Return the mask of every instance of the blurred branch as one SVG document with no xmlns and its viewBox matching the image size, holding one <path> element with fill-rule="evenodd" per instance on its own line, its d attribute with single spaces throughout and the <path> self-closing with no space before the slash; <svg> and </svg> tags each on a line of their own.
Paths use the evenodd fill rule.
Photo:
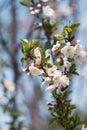
<svg viewBox="0 0 87 130">
<path fill-rule="evenodd" d="M 74 21 L 78 21 L 78 0 L 70 0 L 69 3 L 70 5 L 73 9 L 73 19 Z"/>
<path fill-rule="evenodd" d="M 33 94 L 31 99 L 30 96 L 27 95 L 23 85 L 21 85 L 21 89 L 23 94 L 24 100 L 25 105 L 30 112 L 31 123 L 28 127 L 29 130 L 37 130 L 39 125 L 39 120 L 40 122 L 39 118 L 40 119 L 39 117 L 38 104 L 41 99 L 42 95 L 43 95 L 39 86 L 37 82 L 33 79 L 34 86 L 32 86 L 33 88 Z M 32 76 L 31 79 L 29 80 L 32 80 Z"/>
<path fill-rule="evenodd" d="M 12 54 L 7 45 L 7 43 L 4 39 L 1 33 L 1 30 L 0 33 L 0 42 L 3 47 L 9 55 L 11 57 Z"/>
</svg>

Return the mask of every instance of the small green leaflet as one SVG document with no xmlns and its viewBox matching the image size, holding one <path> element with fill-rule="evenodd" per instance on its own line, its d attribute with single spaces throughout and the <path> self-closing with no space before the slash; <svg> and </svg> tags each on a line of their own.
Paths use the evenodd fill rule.
<svg viewBox="0 0 87 130">
<path fill-rule="evenodd" d="M 24 7 L 25 6 L 29 7 L 30 3 L 30 1 L 28 0 L 26 1 L 20 1 L 20 5 L 21 3 Z"/>
</svg>

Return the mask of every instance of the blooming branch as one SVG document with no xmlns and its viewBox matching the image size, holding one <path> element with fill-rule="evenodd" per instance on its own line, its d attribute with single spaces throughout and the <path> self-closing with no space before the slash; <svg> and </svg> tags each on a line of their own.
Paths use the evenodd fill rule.
<svg viewBox="0 0 87 130">
<path fill-rule="evenodd" d="M 75 39 L 74 33 L 76 30 L 80 25 L 80 23 L 74 23 L 68 26 L 67 25 L 65 26 L 60 34 L 54 34 L 53 32 L 57 29 L 60 24 L 60 22 L 56 22 L 56 18 L 55 11 L 48 5 L 46 5 L 43 3 L 48 1 L 46 0 L 42 0 L 38 3 L 37 3 L 33 1 L 29 2 L 32 3 L 32 7 L 30 7 L 30 13 L 34 15 L 37 15 L 37 17 L 41 23 L 37 25 L 42 25 L 35 28 L 44 30 L 44 34 L 46 37 L 47 42 L 44 41 L 44 45 L 46 45 L 46 47 L 40 44 L 42 41 L 43 36 L 38 40 L 34 39 L 30 42 L 25 39 L 21 38 L 22 46 L 22 51 L 24 55 L 22 59 L 22 63 L 28 61 L 28 65 L 27 63 L 26 66 L 23 70 L 28 74 L 26 75 L 41 76 L 42 78 L 41 88 L 46 88 L 46 90 L 51 92 L 53 97 L 55 101 L 50 103 L 48 103 L 48 107 L 51 112 L 52 116 L 52 118 L 51 122 L 57 121 L 65 130 L 79 130 L 80 128 L 79 126 L 83 123 L 80 118 L 79 115 L 74 115 L 72 114 L 76 106 L 72 104 L 68 97 L 70 93 L 69 86 L 70 88 L 70 82 L 72 78 L 73 75 L 78 75 L 76 62 L 81 63 L 86 59 L 87 54 L 85 50 L 83 48 L 79 40 L 75 40 L 74 37 Z M 86 128 L 82 128 L 82 130 L 84 129 Z"/>
</svg>

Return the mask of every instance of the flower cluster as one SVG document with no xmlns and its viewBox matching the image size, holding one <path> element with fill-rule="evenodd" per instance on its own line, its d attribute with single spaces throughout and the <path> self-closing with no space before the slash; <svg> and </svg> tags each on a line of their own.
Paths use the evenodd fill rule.
<svg viewBox="0 0 87 130">
<path fill-rule="evenodd" d="M 70 75 L 73 74 L 77 74 L 76 70 L 76 66 L 75 66 L 74 62 L 78 60 L 78 61 L 83 62 L 85 59 L 87 54 L 84 50 L 82 46 L 78 40 L 73 43 L 67 42 L 66 44 L 59 42 L 61 41 L 56 41 L 56 44 L 52 46 L 52 49 L 50 50 L 43 50 L 42 48 L 38 47 L 35 48 L 32 53 L 33 56 L 31 61 L 29 65 L 29 67 L 23 69 L 23 71 L 26 71 L 28 75 L 38 76 L 42 76 L 42 87 L 46 87 L 46 90 L 51 90 L 49 91 L 57 90 L 57 92 L 59 92 L 63 90 L 69 86 L 70 78 L 71 78 Z M 54 64 L 52 62 L 52 57 L 56 58 L 55 59 Z M 72 68 L 74 68 L 74 69 L 72 72 Z M 74 44 L 75 43 L 77 44 Z"/>
<path fill-rule="evenodd" d="M 50 6 L 43 6 L 43 13 L 46 17 L 50 18 L 50 22 L 51 24 L 55 22 L 56 17 L 55 12 Z"/>
<path fill-rule="evenodd" d="M 65 57 L 69 58 L 70 57 L 74 57 L 74 58 L 79 60 L 81 62 L 85 60 L 83 59 L 85 59 L 87 54 L 83 49 L 81 44 L 79 43 L 78 43 L 74 46 L 71 45 L 71 43 L 67 43 L 67 45 L 62 48 L 61 51 L 64 55 Z"/>
<path fill-rule="evenodd" d="M 41 8 L 41 4 L 37 4 L 35 7 L 31 6 L 32 7 L 29 7 L 30 12 L 32 15 L 37 14 L 40 12 Z"/>
<path fill-rule="evenodd" d="M 40 13 L 40 16 L 41 14 L 43 18 L 43 15 L 47 18 L 45 19 L 49 18 L 47 19 L 51 19 L 50 20 L 51 25 L 54 21 L 55 23 L 56 14 L 55 16 L 55 11 L 48 5 L 42 4 L 49 1 L 47 0 L 42 0 L 38 3 L 36 3 L 29 7 L 30 13 L 30 14 L 35 15 Z"/>
</svg>

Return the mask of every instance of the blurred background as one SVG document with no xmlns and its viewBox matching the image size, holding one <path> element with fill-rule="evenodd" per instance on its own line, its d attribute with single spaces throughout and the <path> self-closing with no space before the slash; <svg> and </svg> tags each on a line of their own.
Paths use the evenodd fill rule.
<svg viewBox="0 0 87 130">
<path fill-rule="evenodd" d="M 50 129 L 56 130 L 61 129 L 54 123 L 53 125 L 49 126 L 50 113 L 48 110 L 46 103 L 47 101 L 51 100 L 51 94 L 45 91 L 40 88 L 40 79 L 35 77 L 30 77 L 25 74 L 27 73 L 22 72 L 23 67 L 22 69 L 21 56 L 22 58 L 21 47 L 20 38 L 25 38 L 30 40 L 33 38 L 38 38 L 41 32 L 39 31 L 32 32 L 36 19 L 36 18 L 33 14 L 33 17 L 29 12 L 29 8 L 24 7 L 20 4 L 19 0 L 0 0 L 0 130 L 9 130 L 9 122 L 12 123 L 11 120 L 15 122 L 19 121 L 20 123 L 24 122 L 22 129 L 25 130 L 52 130 Z M 50 3 L 55 10 L 57 15 L 57 19 L 62 22 L 63 22 L 64 25 L 69 24 L 69 20 L 71 23 L 75 22 L 79 22 L 82 24 L 79 28 L 76 33 L 76 39 L 80 40 L 83 45 L 84 49 L 87 50 L 87 0 L 50 0 Z M 87 62 L 83 62 L 85 63 L 83 64 L 78 65 L 78 72 L 82 75 L 78 77 L 76 75 L 72 80 L 72 84 L 71 88 L 73 92 L 71 96 L 72 102 L 72 103 L 76 104 L 77 108 L 86 120 L 87 116 Z M 15 112 L 13 111 L 17 110 L 16 116 L 11 112 Z M 12 118 L 12 113 L 14 116 L 14 118 Z M 58 30 L 59 31 L 62 29 Z"/>
</svg>

